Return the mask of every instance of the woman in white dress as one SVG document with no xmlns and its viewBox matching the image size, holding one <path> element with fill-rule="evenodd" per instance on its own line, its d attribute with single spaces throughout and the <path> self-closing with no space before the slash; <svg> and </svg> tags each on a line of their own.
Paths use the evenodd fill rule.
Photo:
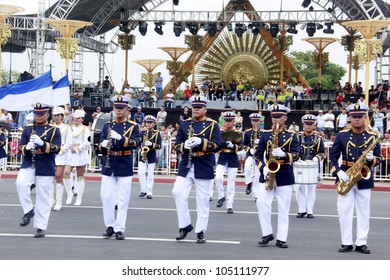
<svg viewBox="0 0 390 280">
<path fill-rule="evenodd" d="M 63 182 L 65 166 L 69 164 L 68 152 L 72 138 L 70 127 L 68 124 L 63 123 L 65 113 L 65 109 L 61 107 L 53 107 L 53 118 L 55 127 L 59 128 L 61 135 L 61 148 L 59 152 L 55 158 L 56 169 L 55 182 L 55 186 L 52 190 L 51 195 L 53 203 L 55 202 L 54 210 L 59 211 L 62 206 L 62 202 L 64 187 Z M 55 198 L 53 197 L 55 192 Z"/>
<path fill-rule="evenodd" d="M 73 124 L 70 126 L 71 140 L 68 151 L 69 162 L 65 169 L 64 178 L 64 184 L 67 194 L 67 199 L 66 203 L 67 205 L 71 204 L 73 196 L 72 187 L 70 176 L 71 171 L 74 166 L 76 168 L 77 178 L 76 182 L 74 187 L 77 192 L 77 197 L 76 201 L 73 205 L 81 205 L 85 187 L 85 180 L 84 176 L 86 164 L 88 164 L 89 160 L 89 154 L 90 144 L 89 139 L 90 135 L 90 131 L 89 127 L 82 124 L 86 113 L 82 110 L 76 110 L 73 114 Z"/>
</svg>

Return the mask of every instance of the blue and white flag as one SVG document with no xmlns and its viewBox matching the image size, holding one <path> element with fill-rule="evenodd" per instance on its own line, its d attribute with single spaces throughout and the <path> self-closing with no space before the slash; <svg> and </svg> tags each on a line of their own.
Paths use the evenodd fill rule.
<svg viewBox="0 0 390 280">
<path fill-rule="evenodd" d="M 52 102 L 52 74 L 50 69 L 49 71 L 36 78 L 18 83 L 5 85 L 0 88 L 0 108 L 5 109 L 9 111 L 18 111 L 31 110 L 34 103 L 39 102 L 50 105 Z"/>
<path fill-rule="evenodd" d="M 54 106 L 58 106 L 63 105 L 70 104 L 70 92 L 68 74 L 67 74 L 59 80 L 53 85 L 52 100 L 51 105 Z"/>
</svg>

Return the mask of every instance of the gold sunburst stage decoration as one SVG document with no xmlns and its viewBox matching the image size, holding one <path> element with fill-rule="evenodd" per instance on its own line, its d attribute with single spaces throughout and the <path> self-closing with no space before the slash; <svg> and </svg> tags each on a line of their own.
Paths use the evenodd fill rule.
<svg viewBox="0 0 390 280">
<path fill-rule="evenodd" d="M 251 85 L 258 88 L 263 86 L 268 80 L 274 85 L 280 78 L 280 64 L 266 44 L 260 36 L 254 36 L 251 32 L 247 32 L 240 38 L 233 32 L 223 31 L 200 61 L 196 67 L 196 83 L 200 85 L 206 76 L 207 76 L 216 83 L 223 81 L 227 84 L 235 79 L 237 83 L 240 79 L 245 82 L 249 81 Z"/>
</svg>

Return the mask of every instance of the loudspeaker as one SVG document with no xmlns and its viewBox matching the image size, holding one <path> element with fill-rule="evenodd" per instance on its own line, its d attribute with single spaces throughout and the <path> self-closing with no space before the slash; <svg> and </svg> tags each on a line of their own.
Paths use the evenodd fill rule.
<svg viewBox="0 0 390 280">
<path fill-rule="evenodd" d="M 98 107 L 103 107 L 103 98 L 100 94 L 99 96 L 95 95 L 91 95 L 91 107 L 95 107 L 100 106 Z"/>
</svg>

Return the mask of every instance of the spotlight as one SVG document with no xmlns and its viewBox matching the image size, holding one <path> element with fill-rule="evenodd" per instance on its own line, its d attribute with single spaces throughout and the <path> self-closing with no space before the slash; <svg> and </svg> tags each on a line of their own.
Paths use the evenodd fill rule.
<svg viewBox="0 0 390 280">
<path fill-rule="evenodd" d="M 177 5 L 175 6 L 179 5 L 179 0 L 173 0 L 173 5 Z"/>
<path fill-rule="evenodd" d="M 148 23 L 144 21 L 141 21 L 139 24 L 139 31 L 143 37 L 144 36 L 145 36 L 147 32 Z"/>
<path fill-rule="evenodd" d="M 251 27 L 253 35 L 256 36 L 260 33 L 260 29 L 258 24 L 256 23 L 252 23 L 251 26 L 252 24 L 252 29 Z"/>
<path fill-rule="evenodd" d="M 327 8 L 328 13 L 332 13 L 333 11 L 333 9 L 329 7 L 330 8 Z"/>
<path fill-rule="evenodd" d="M 291 34 L 297 34 L 298 32 L 296 29 L 296 24 L 294 23 L 295 24 L 290 24 L 287 30 L 286 31 Z"/>
<path fill-rule="evenodd" d="M 311 4 L 311 0 L 304 0 L 302 3 L 302 7 L 305 8 L 306 8 Z"/>
<path fill-rule="evenodd" d="M 268 24 L 264 23 L 262 23 L 261 26 L 261 28 L 268 32 L 270 31 L 270 28 Z"/>
<path fill-rule="evenodd" d="M 272 37 L 275 38 L 276 38 L 278 33 L 279 33 L 279 24 L 275 23 L 271 23 L 270 26 L 270 32 Z"/>
<path fill-rule="evenodd" d="M 325 25 L 326 25 L 326 29 L 325 29 L 322 31 L 326 34 L 334 34 L 334 30 L 332 29 L 333 23 L 334 22 L 326 22 Z"/>
<path fill-rule="evenodd" d="M 306 31 L 309 37 L 312 37 L 316 31 L 316 24 L 314 23 L 307 23 L 306 27 Z"/>
<path fill-rule="evenodd" d="M 312 7 L 311 5 L 309 8 L 309 11 L 313 11 L 314 9 L 313 5 Z"/>
<path fill-rule="evenodd" d="M 155 22 L 155 26 L 154 30 L 157 34 L 162 35 L 163 35 L 162 25 L 166 24 L 164 23 L 166 22 Z"/>
<path fill-rule="evenodd" d="M 192 24 L 188 24 L 188 26 L 189 30 L 192 35 L 197 35 L 199 29 L 199 25 L 196 23 L 190 23 Z"/>
<path fill-rule="evenodd" d="M 322 24 L 318 23 L 316 25 L 317 30 L 319 30 L 323 29 L 324 26 Z"/>
<path fill-rule="evenodd" d="M 181 34 L 183 30 L 182 25 L 181 23 L 177 22 L 175 22 L 174 25 L 173 30 L 176 37 L 179 37 Z"/>
<path fill-rule="evenodd" d="M 234 30 L 237 36 L 237 37 L 241 38 L 244 32 L 243 24 L 239 23 L 236 23 L 235 28 L 235 30 Z"/>
<path fill-rule="evenodd" d="M 233 28 L 232 23 L 229 22 L 227 25 L 227 30 L 229 31 L 233 31 Z"/>
<path fill-rule="evenodd" d="M 121 20 L 120 23 L 119 30 L 122 32 L 126 33 L 130 33 L 129 24 L 127 20 Z"/>
<path fill-rule="evenodd" d="M 215 23 L 209 23 L 207 28 L 207 32 L 208 32 L 210 37 L 214 37 L 218 31 L 217 24 Z"/>
</svg>

